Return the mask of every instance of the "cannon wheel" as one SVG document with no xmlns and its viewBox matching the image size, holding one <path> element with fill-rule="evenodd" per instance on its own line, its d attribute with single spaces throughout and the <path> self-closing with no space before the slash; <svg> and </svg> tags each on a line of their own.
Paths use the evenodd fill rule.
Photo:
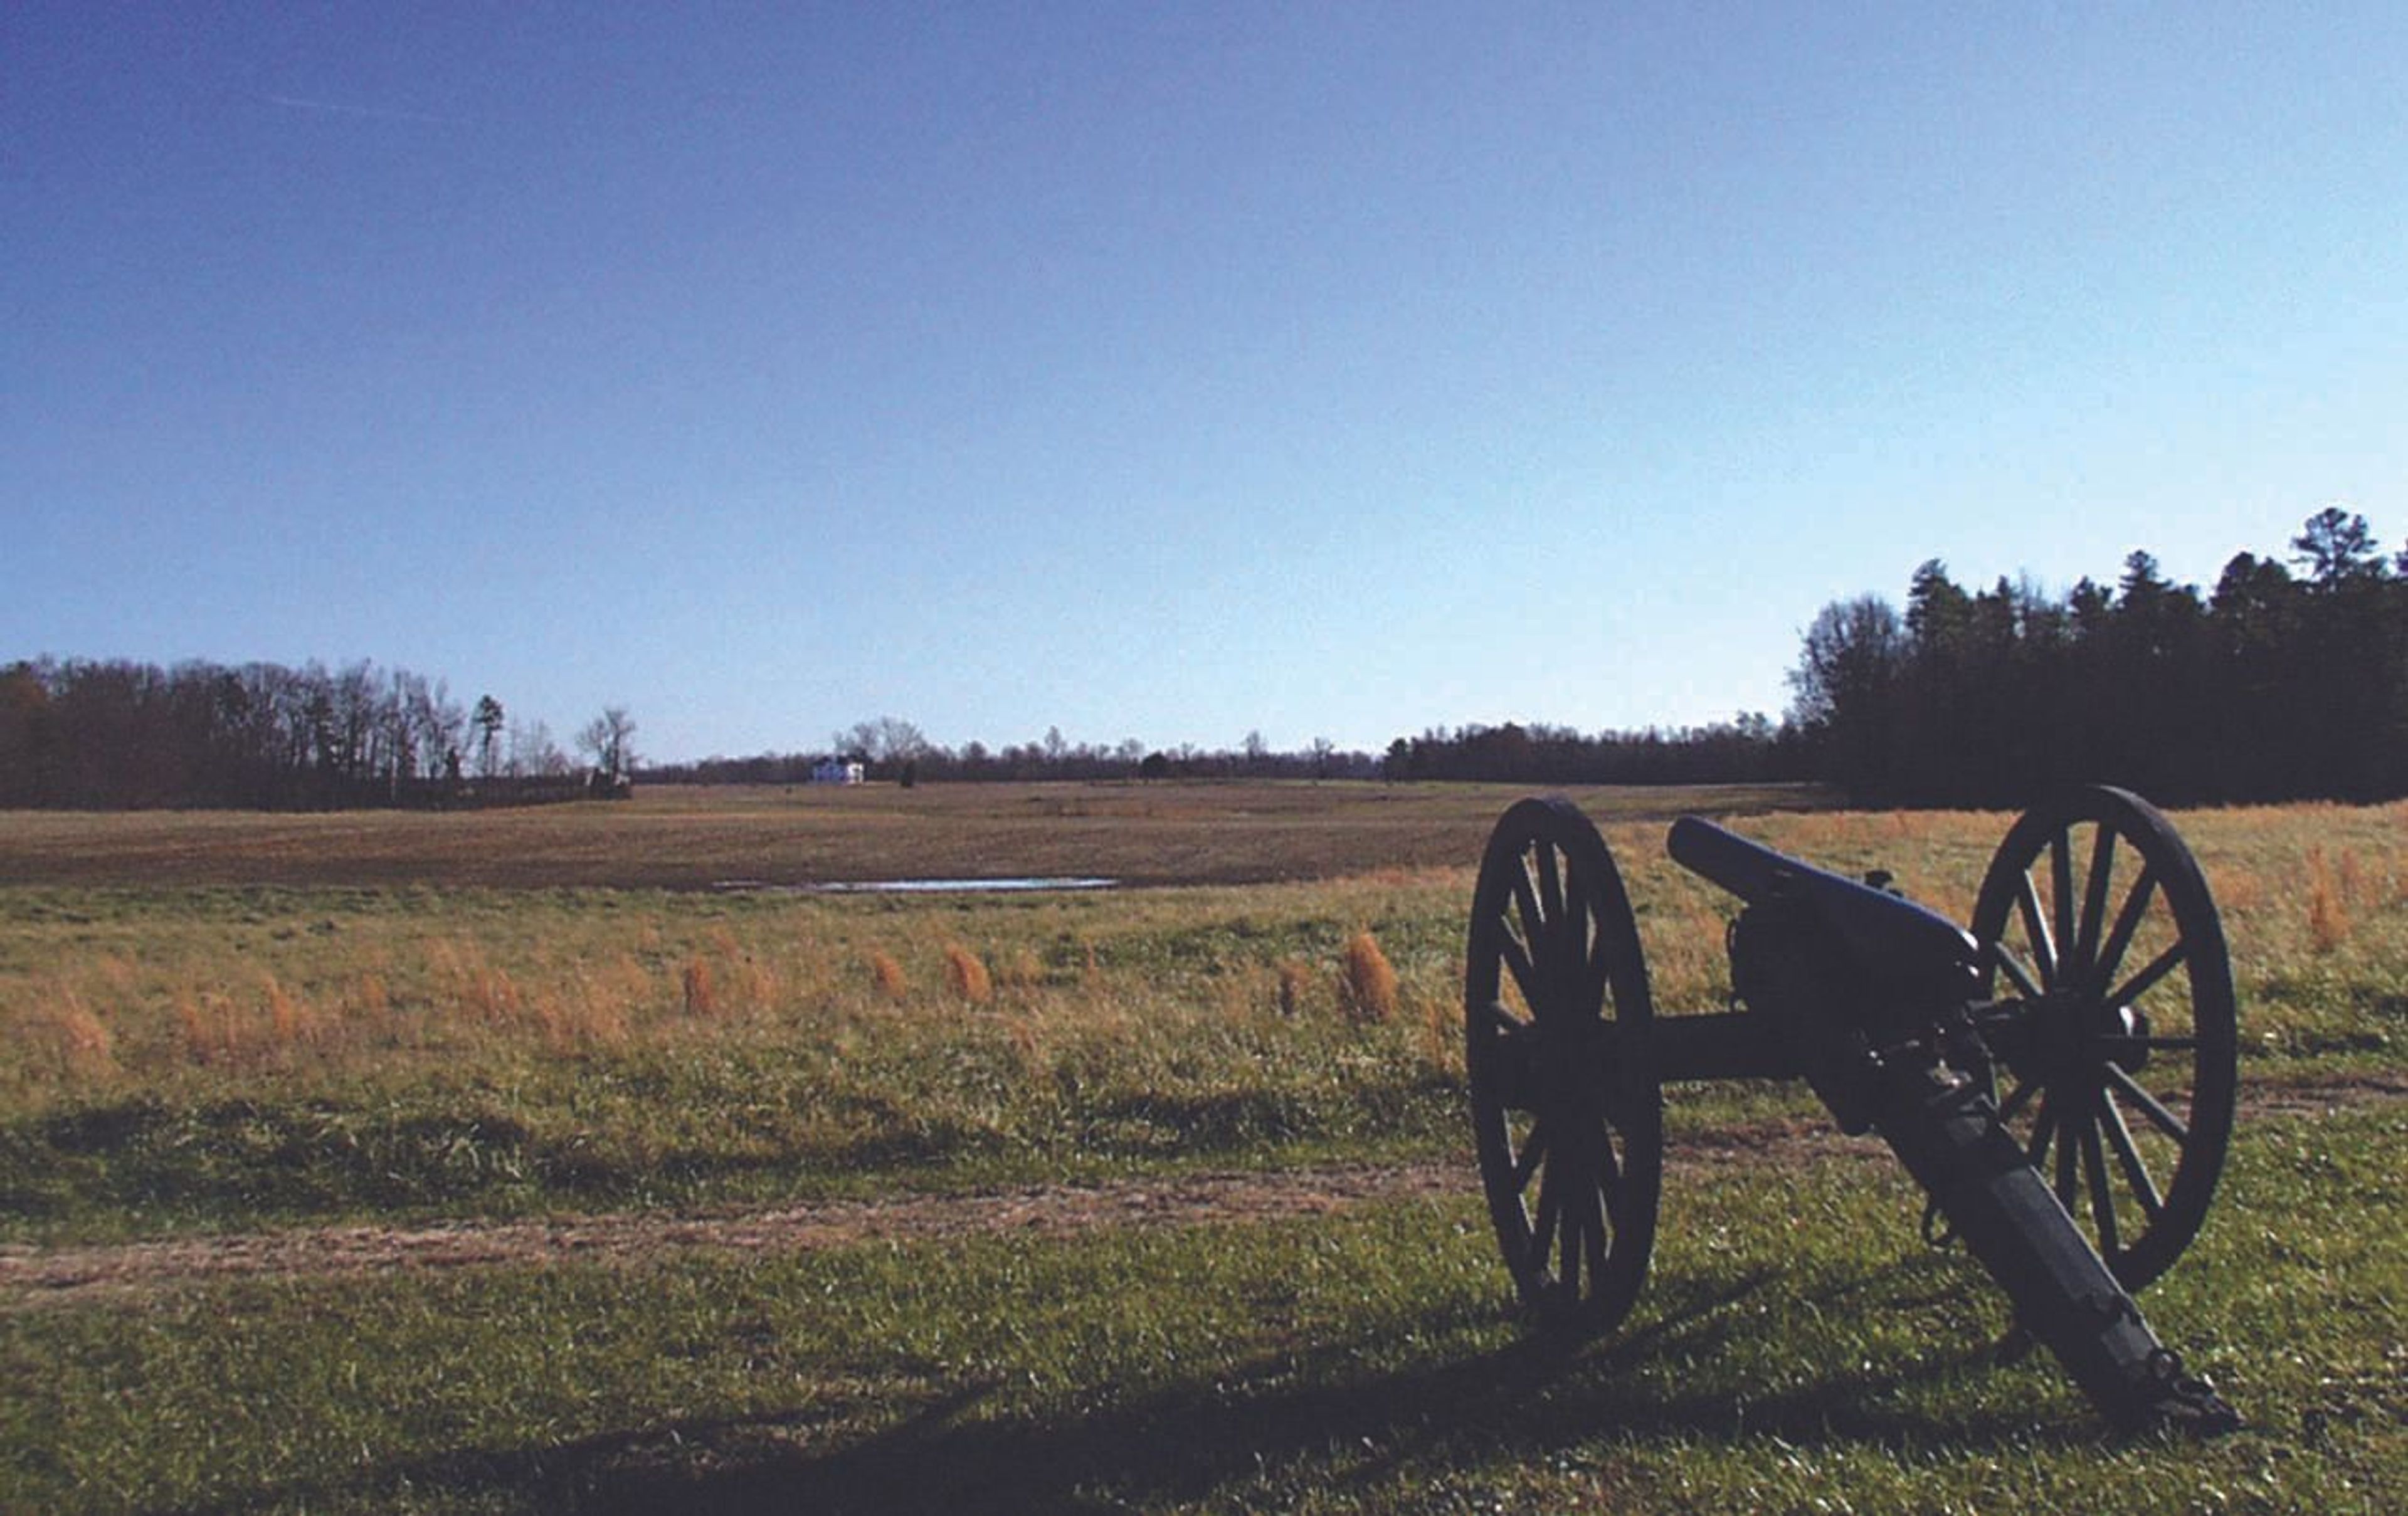
<svg viewBox="0 0 2408 1516">
<path fill-rule="evenodd" d="M 1997 1008 L 1983 1022 L 2000 1113 L 2123 1286 L 2134 1292 L 2164 1273 L 2200 1229 L 2222 1167 L 2233 1120 L 2236 1082 L 2236 1008 L 2228 951 L 2217 910 L 2197 862 L 2166 818 L 2143 799 L 2121 790 L 2098 785 L 2070 792 L 2023 815 L 2002 843 L 1983 883 L 1972 923 Z"/>
<path fill-rule="evenodd" d="M 1467 1065 L 1475 1138 L 1486 1197 L 1504 1257 L 1523 1301 L 1549 1326 L 1604 1332 L 1627 1316 L 1643 1281 L 1653 1241 L 1661 1175 L 1661 1096 L 1648 1036 L 1653 1012 L 1641 951 L 1625 888 L 1604 841 L 1569 800 L 1524 799 L 1506 811 L 1489 838 L 1473 896 L 1466 980 Z"/>
</svg>

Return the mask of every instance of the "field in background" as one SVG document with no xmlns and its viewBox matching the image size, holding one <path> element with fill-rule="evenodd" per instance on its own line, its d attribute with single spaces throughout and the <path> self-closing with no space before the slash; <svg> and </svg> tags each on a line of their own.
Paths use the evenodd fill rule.
<svg viewBox="0 0 2408 1516">
<path fill-rule="evenodd" d="M 1044 1509 L 1554 1509 L 1580 1500 L 1663 1508 L 1986 1509 L 2084 1500 L 2105 1509 L 2367 1509 L 2408 1469 L 2401 1167 L 2408 1165 L 2408 806 L 2209 812 L 2177 816 L 2223 904 L 2241 988 L 2247 1098 L 2229 1200 L 2151 1304 L 2260 1425 L 2211 1450 L 2100 1450 L 2085 1407 L 2043 1366 L 1997 1373 L 1980 1361 L 1995 1311 L 1962 1263 L 1921 1254 L 1903 1182 L 1845 1146 L 1801 1155 L 1769 1141 L 1815 1111 L 1787 1086 L 1678 1091 L 1672 1146 L 1726 1156 L 1669 1194 L 1657 1280 L 1623 1341 L 1559 1359 L 1519 1346 L 1463 1149 L 1458 1007 L 1462 920 L 1482 838 L 1513 792 L 1363 784 L 652 792 L 629 804 L 453 816 L 6 815 L 0 837 L 0 1241 L 25 1257 L 67 1244 L 334 1223 L 384 1225 L 624 1210 L 677 1213 L 1221 1169 L 1459 1162 L 1464 1192 L 1277 1223 L 674 1257 L 636 1271 L 555 1257 L 431 1276 L 202 1281 L 136 1299 L 0 1311 L 0 1506 L 635 1509 L 690 1492 L 734 1508 L 919 1509 L 951 1482 L 1016 1491 Z M 1725 901 L 1662 857 L 1664 820 L 1684 808 L 1741 813 L 1743 831 L 1834 867 L 1888 867 L 1908 893 L 1961 917 L 2009 817 L 1771 809 L 1811 795 L 1583 793 L 1629 877 L 1661 1007 L 1718 1008 Z M 1096 874 L 1155 886 L 1061 895 L 803 896 L 712 883 Z"/>
<path fill-rule="evenodd" d="M 1280 782 L 1163 782 L 825 787 L 641 787 L 630 802 L 490 811 L 276 813 L 224 812 L 7 813 L 0 829 L 0 883 L 388 885 L 705 889 L 731 880 L 796 886 L 831 881 L 1004 876 L 1102 877 L 1147 886 L 1336 878 L 1383 868 L 1453 867 L 1476 857 L 1486 829 L 1517 791 L 1497 786 Z M 1571 792 L 1598 818 L 1668 819 L 1684 807 L 1723 814 L 1817 808 L 1829 796 L 1807 785 L 1684 789 L 1581 789 Z"/>
</svg>

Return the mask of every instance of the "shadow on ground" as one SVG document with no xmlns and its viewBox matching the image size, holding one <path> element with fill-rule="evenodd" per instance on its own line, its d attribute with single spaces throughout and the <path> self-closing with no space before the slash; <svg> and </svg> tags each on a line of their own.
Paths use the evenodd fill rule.
<svg viewBox="0 0 2408 1516">
<path fill-rule="evenodd" d="M 652 1511 L 875 1513 L 938 1511 L 1099 1511 L 1281 1496 L 1283 1491 L 1375 1492 L 1400 1475 L 1435 1479 L 1454 1469 L 1555 1461 L 1607 1431 L 1634 1439 L 1775 1437 L 1799 1448 L 1841 1441 L 1895 1447 L 1999 1444 L 2031 1433 L 2029 1423 L 1942 1425 L 1890 1409 L 1900 1387 L 1980 1373 L 1987 1352 L 1972 1345 L 1931 1355 L 1887 1377 L 1856 1369 L 1742 1404 L 1721 1387 L 1665 1399 L 1659 1376 L 1641 1372 L 1660 1360 L 1711 1363 L 1740 1326 L 1736 1308 L 1770 1278 L 1759 1275 L 1679 1306 L 1623 1339 L 1587 1347 L 1527 1338 L 1499 1351 L 1369 1378 L 1348 1374 L 1357 1346 L 1238 1366 L 1209 1383 L 1042 1415 L 994 1409 L 995 1386 L 971 1384 L 924 1395 L 884 1432 L 827 1437 L 823 1429 L 866 1409 L 827 1403 L 749 1418 L 676 1422 L 538 1448 L 465 1450 L 388 1464 L 335 1486 L 295 1484 L 254 1492 L 208 1509 L 310 1508 L 377 1491 L 448 1492 L 464 1505 L 630 1516 Z"/>
</svg>

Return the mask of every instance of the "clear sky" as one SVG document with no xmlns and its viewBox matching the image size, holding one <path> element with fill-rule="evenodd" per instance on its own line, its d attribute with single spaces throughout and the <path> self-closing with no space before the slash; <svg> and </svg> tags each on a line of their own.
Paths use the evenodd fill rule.
<svg viewBox="0 0 2408 1516">
<path fill-rule="evenodd" d="M 1426 726 L 1522 719 L 1598 730 L 1780 712 L 1800 631 L 1827 601 L 1903 585 L 1933 555 L 1971 587 L 2026 573 L 2055 593 L 2146 547 L 2174 579 L 2209 584 L 2234 551 L 2281 554 L 2305 516 L 2335 501 L 2366 514 L 2389 551 L 2408 536 L 2408 7 L 2400 5 L 990 4 L 97 6 L 10 0 L 0 21 L 0 655 L 381 663 L 571 732 L 607 704 L 629 708 L 648 759 L 818 748 L 837 727 L 891 713 L 947 744 L 1071 740 L 1377 748 Z"/>
</svg>

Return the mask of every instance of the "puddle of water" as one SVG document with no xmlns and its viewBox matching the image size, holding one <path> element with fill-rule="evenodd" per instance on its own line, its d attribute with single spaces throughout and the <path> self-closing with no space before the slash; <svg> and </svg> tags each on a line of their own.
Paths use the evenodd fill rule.
<svg viewBox="0 0 2408 1516">
<path fill-rule="evenodd" d="M 944 879 L 778 884 L 761 880 L 733 880 L 713 881 L 712 889 L 727 893 L 813 894 L 908 894 L 992 892 L 1091 891 L 1115 888 L 1119 881 L 1109 878 L 1064 877 L 1054 878 Z"/>
</svg>

